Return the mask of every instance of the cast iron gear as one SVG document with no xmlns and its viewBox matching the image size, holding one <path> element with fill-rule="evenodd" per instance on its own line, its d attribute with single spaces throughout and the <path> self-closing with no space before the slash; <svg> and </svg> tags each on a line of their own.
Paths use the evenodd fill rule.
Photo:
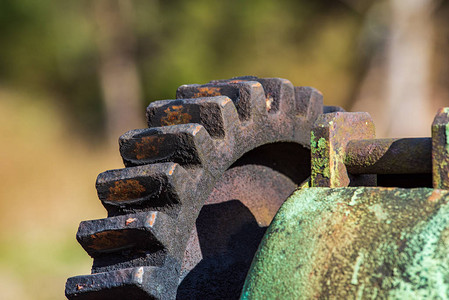
<svg viewBox="0 0 449 300">
<path fill-rule="evenodd" d="M 129 131 L 119 138 L 120 152 L 126 168 L 100 173 L 96 185 L 99 197 L 108 212 L 108 218 L 81 222 L 76 239 L 93 259 L 92 275 L 70 277 L 66 284 L 66 296 L 70 299 L 238 299 L 250 263 L 267 226 L 280 206 L 299 184 L 310 176 L 310 129 L 317 116 L 323 112 L 322 94 L 311 87 L 295 87 L 287 80 L 276 78 L 239 77 L 228 80 L 213 81 L 204 85 L 183 85 L 177 89 L 177 100 L 153 101 L 146 110 L 149 128 Z M 325 113 L 340 109 L 333 107 L 324 107 Z"/>
</svg>

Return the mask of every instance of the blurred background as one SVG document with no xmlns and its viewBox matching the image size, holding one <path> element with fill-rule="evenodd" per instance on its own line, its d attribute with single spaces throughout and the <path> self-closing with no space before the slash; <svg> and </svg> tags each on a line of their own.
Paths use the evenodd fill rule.
<svg viewBox="0 0 449 300">
<path fill-rule="evenodd" d="M 97 173 L 122 166 L 118 151 L 117 138 L 127 130 L 144 127 L 145 108 L 151 101 L 174 98 L 177 86 L 184 84 L 200 83 L 244 75 L 287 78 L 296 86 L 312 86 L 322 91 L 327 105 L 338 105 L 353 111 L 368 111 L 374 117 L 378 137 L 430 136 L 430 125 L 438 107 L 449 106 L 449 1 L 427 0 L 257 0 L 192 0 L 186 1 L 88 0 L 2 0 L 0 7 L 0 299 L 63 299 L 66 277 L 89 273 L 92 261 L 74 239 L 80 221 L 105 217 L 106 213 L 96 195 L 94 185 Z"/>
</svg>

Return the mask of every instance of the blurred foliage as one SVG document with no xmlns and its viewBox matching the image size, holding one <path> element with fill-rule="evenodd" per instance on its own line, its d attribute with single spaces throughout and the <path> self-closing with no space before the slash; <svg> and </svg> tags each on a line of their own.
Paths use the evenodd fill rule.
<svg viewBox="0 0 449 300">
<path fill-rule="evenodd" d="M 142 108 L 154 100 L 174 97 L 177 86 L 189 83 L 203 83 L 215 79 L 246 75 L 287 78 L 297 85 L 314 85 L 331 97 L 326 103 L 344 105 L 356 82 L 356 76 L 361 57 L 357 53 L 359 28 L 363 19 L 361 14 L 343 2 L 326 0 L 313 1 L 271 0 L 219 1 L 215 0 L 169 1 L 141 1 L 119 0 L 120 7 L 129 14 L 136 45 L 131 50 L 139 70 L 143 95 Z M 0 2 L 0 82 L 48 94 L 57 105 L 64 108 L 73 125 L 87 132 L 101 133 L 104 122 L 104 108 L 98 75 L 98 66 L 101 59 L 98 49 L 98 25 L 91 1 L 11 0 Z"/>
<path fill-rule="evenodd" d="M 1 1 L 0 6 L 0 69 L 0 83 L 14 86 L 18 89 L 31 92 L 46 93 L 48 97 L 54 100 L 53 105 L 62 106 L 67 109 L 67 117 L 74 118 L 77 124 L 81 124 L 91 129 L 96 127 L 101 128 L 102 120 L 102 111 L 96 69 L 96 62 L 97 58 L 92 21 L 87 14 L 87 2 L 79 1 L 49 1 L 15 0 L 13 1 Z"/>
</svg>

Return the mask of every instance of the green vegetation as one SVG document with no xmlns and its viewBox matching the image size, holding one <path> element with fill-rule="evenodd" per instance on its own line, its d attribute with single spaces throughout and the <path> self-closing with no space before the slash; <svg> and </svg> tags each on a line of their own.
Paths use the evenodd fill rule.
<svg viewBox="0 0 449 300">
<path fill-rule="evenodd" d="M 63 108 L 72 125 L 87 132 L 101 133 L 105 123 L 105 103 L 102 99 L 101 65 L 111 59 L 111 49 L 120 44 L 126 44 L 118 55 L 127 57 L 136 65 L 142 94 L 140 98 L 141 110 L 152 100 L 173 98 L 176 88 L 181 84 L 206 82 L 212 79 L 228 78 L 241 75 L 274 76 L 287 78 L 297 85 L 316 85 L 327 95 L 332 95 L 327 104 L 344 104 L 350 96 L 356 81 L 357 68 L 361 58 L 347 53 L 357 53 L 357 38 L 362 20 L 361 15 L 342 2 L 316 1 L 267 0 L 227 1 L 112 1 L 106 6 L 103 1 L 49 1 L 11 0 L 0 3 L 0 83 L 34 93 L 43 93 L 56 105 Z M 113 18 L 114 28 L 124 32 L 113 36 L 105 28 L 109 18 Z"/>
</svg>

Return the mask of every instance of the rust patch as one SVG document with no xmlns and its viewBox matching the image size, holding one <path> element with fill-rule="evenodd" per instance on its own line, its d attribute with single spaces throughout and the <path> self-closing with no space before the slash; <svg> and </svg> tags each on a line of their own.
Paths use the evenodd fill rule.
<svg viewBox="0 0 449 300">
<path fill-rule="evenodd" d="M 206 97 L 221 96 L 221 89 L 218 87 L 198 87 L 196 93 L 194 93 L 194 97 L 197 98 L 202 97 Z"/>
<path fill-rule="evenodd" d="M 440 190 L 433 190 L 432 194 L 428 197 L 428 201 L 430 202 L 434 202 L 438 201 L 441 197 L 442 195 Z"/>
<path fill-rule="evenodd" d="M 84 285 L 76 284 L 76 289 L 78 290 L 82 290 L 84 287 Z"/>
<path fill-rule="evenodd" d="M 173 165 L 168 172 L 169 175 L 172 175 L 176 167 L 176 165 Z"/>
<path fill-rule="evenodd" d="M 184 107 L 181 105 L 173 105 L 164 110 L 166 114 L 166 116 L 161 118 L 161 125 L 164 126 L 174 125 L 181 124 L 185 124 L 189 123 L 192 118 L 192 116 L 185 112 L 183 112 Z"/>
<path fill-rule="evenodd" d="M 193 135 L 195 135 L 201 130 L 202 126 L 200 125 L 198 126 L 196 126 L 193 132 Z"/>
<path fill-rule="evenodd" d="M 127 245 L 128 241 L 125 240 L 123 235 L 121 231 L 103 231 L 105 232 L 101 232 L 91 235 L 90 238 L 96 242 L 92 242 L 89 246 L 89 248 L 99 251 L 103 250 L 108 249 L 120 248 Z"/>
<path fill-rule="evenodd" d="M 223 105 L 224 105 L 232 101 L 230 98 L 225 98 L 222 104 Z"/>
<path fill-rule="evenodd" d="M 131 179 L 127 180 L 120 180 L 115 182 L 113 186 L 109 187 L 109 194 L 107 200 L 110 201 L 127 201 L 125 200 L 140 198 L 147 189 L 142 185 L 141 185 L 139 181 L 135 179 Z"/>
<path fill-rule="evenodd" d="M 142 137 L 140 142 L 135 142 L 135 147 L 133 151 L 135 155 L 136 158 L 140 160 L 145 159 L 151 158 L 157 156 L 159 152 L 159 145 L 163 143 L 165 139 L 164 137 L 160 136 L 150 136 L 146 137 Z"/>
<path fill-rule="evenodd" d="M 148 222 L 151 228 L 153 226 L 156 219 L 157 213 L 155 212 L 154 211 L 151 215 L 150 220 L 149 218 Z"/>
<path fill-rule="evenodd" d="M 129 218 L 125 221 L 125 225 L 127 226 L 132 223 L 136 221 L 138 219 L 134 218 Z"/>
<path fill-rule="evenodd" d="M 266 104 L 266 110 L 269 111 L 271 110 L 272 106 L 274 100 L 271 94 L 269 93 L 268 92 L 266 99 L 265 98 Z"/>
<path fill-rule="evenodd" d="M 228 83 L 235 84 L 241 83 L 244 81 L 240 80 L 231 80 L 229 81 L 228 82 Z"/>
</svg>

